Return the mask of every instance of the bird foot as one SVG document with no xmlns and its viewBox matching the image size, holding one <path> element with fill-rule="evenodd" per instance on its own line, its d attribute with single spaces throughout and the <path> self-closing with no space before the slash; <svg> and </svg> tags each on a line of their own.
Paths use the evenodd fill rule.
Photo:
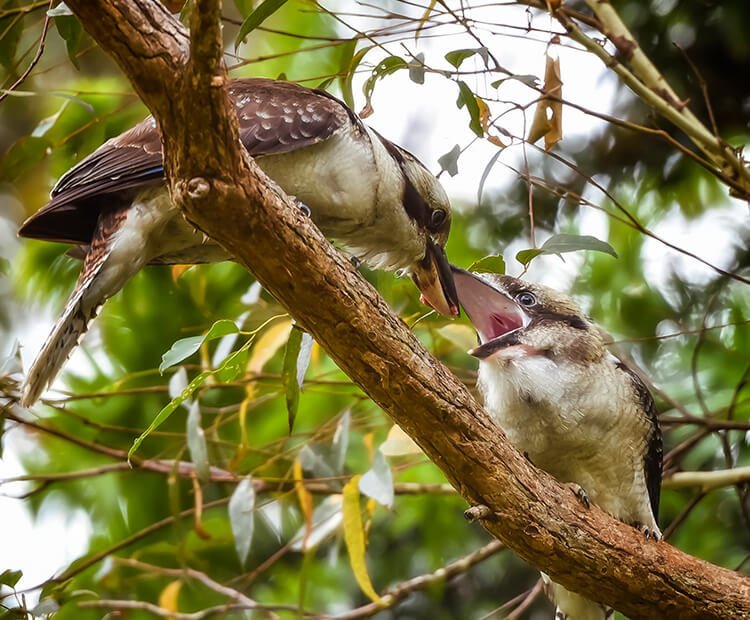
<svg viewBox="0 0 750 620">
<path fill-rule="evenodd" d="M 350 259 L 351 264 L 353 265 L 356 270 L 359 270 L 362 264 L 362 260 L 355 256 L 351 256 Z"/>
<path fill-rule="evenodd" d="M 653 539 L 654 541 L 658 541 L 661 539 L 661 535 L 659 531 L 650 529 L 648 526 L 644 525 L 639 522 L 635 522 L 631 524 L 631 525 L 642 532 L 646 540 Z"/>
<path fill-rule="evenodd" d="M 587 509 L 589 509 L 591 504 L 588 496 L 585 491 L 581 486 L 576 483 L 568 483 L 569 487 L 576 496 L 580 503 Z"/>
<path fill-rule="evenodd" d="M 295 201 L 297 206 L 302 212 L 306 217 L 311 217 L 311 209 L 305 204 L 299 200 L 295 198 Z"/>
<path fill-rule="evenodd" d="M 471 507 L 464 512 L 464 516 L 468 522 L 472 523 L 481 520 L 494 520 L 494 514 L 488 506 L 480 504 Z"/>
</svg>

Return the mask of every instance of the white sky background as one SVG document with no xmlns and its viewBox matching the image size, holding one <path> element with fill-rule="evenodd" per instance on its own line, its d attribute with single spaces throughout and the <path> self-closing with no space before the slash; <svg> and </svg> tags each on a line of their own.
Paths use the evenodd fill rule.
<svg viewBox="0 0 750 620">
<path fill-rule="evenodd" d="M 458 144 L 462 147 L 474 142 L 458 161 L 459 174 L 452 178 L 445 172 L 440 179 L 455 204 L 475 204 L 480 177 L 497 148 L 484 140 L 478 140 L 468 127 L 469 114 L 455 105 L 459 89 L 450 79 L 427 73 L 425 86 L 414 84 L 404 69 L 378 82 L 373 101 L 375 113 L 365 121 L 389 138 L 413 152 L 434 172 L 439 171 L 438 158 Z M 85 551 L 91 530 L 90 520 L 81 510 L 71 515 L 51 494 L 44 504 L 39 518 L 34 522 L 22 502 L 0 496 L 0 569 L 9 567 L 25 571 L 19 589 L 38 584 Z M 726 266 L 731 254 L 730 244 L 741 227 L 748 227 L 746 206 L 727 198 L 725 206 L 688 223 L 676 208 L 654 231 L 676 244 L 687 247 L 716 265 Z M 598 60 L 583 52 L 559 45 L 551 49 L 561 60 L 564 97 L 603 112 L 611 110 L 616 97 L 623 96 L 620 85 Z M 543 80 L 547 37 L 542 34 L 524 36 L 523 31 L 503 30 L 514 37 L 492 35 L 479 31 L 482 38 L 504 67 L 520 75 L 533 74 Z M 695 261 L 670 251 L 660 243 L 647 239 L 643 252 L 647 280 L 663 287 L 672 268 L 683 276 L 694 281 L 705 281 L 712 272 Z M 17 319 L 16 333 L 21 335 L 23 364 L 27 368 L 46 337 L 58 309 L 35 308 Z M 580 253 L 567 255 L 564 263 L 556 257 L 538 257 L 525 277 L 564 289 L 569 288 L 584 257 Z M 455 27 L 456 36 L 432 38 L 428 29 L 416 46 L 413 38 L 404 42 L 413 52 L 423 51 L 428 66 L 451 69 L 443 57 L 450 50 L 478 47 L 477 42 Z M 5 436 L 5 456 L 0 462 L 0 479 L 22 474 L 19 454 L 35 449 L 34 440 L 24 438 L 24 431 L 15 429 Z M 563 113 L 563 139 L 569 144 L 603 130 L 604 122 L 567 107 Z M 502 163 L 520 169 L 523 161 L 520 145 L 505 149 L 484 187 L 485 195 L 501 192 L 515 177 Z M 478 19 L 525 26 L 528 14 L 521 8 L 496 6 L 476 13 Z M 605 215 L 592 209 L 585 211 L 580 221 L 580 233 L 607 239 L 608 223 Z M 517 81 L 509 80 L 499 90 L 499 98 L 524 104 L 537 98 L 539 94 Z M 512 259 L 517 251 L 531 246 L 528 239 L 503 249 L 509 273 L 518 275 L 522 267 Z M 518 111 L 504 116 L 501 124 L 514 135 L 524 134 L 523 118 Z M 486 77 L 467 76 L 463 79 L 477 92 L 495 93 Z M 357 112 L 365 105 L 361 86 L 367 76 L 360 73 L 354 85 Z M 90 364 L 87 357 L 78 350 L 68 364 L 82 371 Z M 483 69 L 479 55 L 465 61 L 460 70 Z M 10 258 L 16 244 L 3 238 L 0 255 Z M 374 27 L 374 20 L 345 18 L 359 29 Z M 389 53 L 408 58 L 399 42 L 385 44 Z M 341 0 L 336 6 L 359 12 L 363 6 Z M 550 18 L 542 16 L 533 21 L 537 28 L 550 28 Z M 372 64 L 385 55 L 374 49 L 365 59 Z M 4 485 L 0 493 L 20 493 L 22 489 Z M 400 4 L 398 9 L 419 15 L 419 11 Z M 0 359 L 11 346 L 0 342 Z M 96 356 L 106 368 L 108 364 L 105 354 Z M 93 343 L 97 337 L 95 329 L 86 342 Z M 537 235 L 537 245 L 544 242 L 544 234 Z M 493 116 L 502 109 L 492 104 Z M 586 195 L 598 203 L 603 198 Z M 529 110 L 528 124 L 534 112 Z"/>
</svg>

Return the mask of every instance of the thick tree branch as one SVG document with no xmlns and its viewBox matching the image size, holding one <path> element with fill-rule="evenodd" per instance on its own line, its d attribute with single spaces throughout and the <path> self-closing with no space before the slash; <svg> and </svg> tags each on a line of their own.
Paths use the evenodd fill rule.
<svg viewBox="0 0 750 620">
<path fill-rule="evenodd" d="M 688 556 L 662 542 L 645 541 L 639 531 L 613 520 L 598 509 L 583 510 L 570 490 L 536 469 L 511 446 L 462 385 L 444 366 L 433 358 L 380 297 L 275 186 L 267 180 L 243 150 L 237 138 L 235 112 L 226 95 L 219 66 L 218 28 L 193 32 L 195 60 L 191 66 L 185 30 L 157 3 L 144 0 L 67 0 L 88 31 L 117 60 L 161 125 L 173 196 L 191 222 L 218 241 L 276 297 L 352 379 L 414 439 L 470 504 L 487 504 L 496 518 L 483 522 L 489 531 L 529 562 L 544 569 L 557 582 L 612 605 L 632 617 L 728 618 L 750 617 L 750 579 Z M 192 4 L 194 26 L 220 19 L 214 1 L 196 2 Z M 217 73 L 203 74 L 202 67 L 217 68 Z"/>
</svg>

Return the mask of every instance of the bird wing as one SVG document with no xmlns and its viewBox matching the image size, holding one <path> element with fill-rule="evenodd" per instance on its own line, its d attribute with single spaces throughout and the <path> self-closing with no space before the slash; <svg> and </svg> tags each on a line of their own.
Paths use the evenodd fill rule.
<svg viewBox="0 0 750 620">
<path fill-rule="evenodd" d="M 164 182 L 161 138 L 153 117 L 148 117 L 138 125 L 110 140 L 62 176 L 51 193 L 51 201 L 24 223 L 19 231 L 19 236 L 70 243 L 90 243 L 101 209 L 127 204 L 140 189 Z M 295 84 L 259 78 L 232 80 L 229 90 L 237 108 L 241 140 L 251 156 L 260 156 L 287 152 L 323 141 L 347 123 L 361 124 L 358 118 L 339 100 L 325 92 L 306 88 Z"/>
<path fill-rule="evenodd" d="M 640 406 L 647 418 L 651 430 L 647 439 L 647 451 L 644 458 L 644 467 L 647 489 L 654 519 L 658 520 L 662 476 L 663 454 L 663 445 L 661 431 L 658 419 L 658 412 L 652 396 L 648 388 L 638 374 L 626 364 L 619 362 L 616 367 L 628 375 L 639 402 Z"/>
</svg>

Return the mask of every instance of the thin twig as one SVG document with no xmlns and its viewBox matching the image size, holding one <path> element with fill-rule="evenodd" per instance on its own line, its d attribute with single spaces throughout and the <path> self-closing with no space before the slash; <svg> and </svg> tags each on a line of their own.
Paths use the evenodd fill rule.
<svg viewBox="0 0 750 620">
<path fill-rule="evenodd" d="M 38 48 L 36 53 L 30 64 L 21 76 L 7 89 L 0 92 L 0 102 L 25 81 L 28 76 L 39 61 L 44 50 L 48 30 L 51 18 L 49 11 L 51 10 L 55 0 L 50 0 L 47 13 L 46 13 Z"/>
</svg>

